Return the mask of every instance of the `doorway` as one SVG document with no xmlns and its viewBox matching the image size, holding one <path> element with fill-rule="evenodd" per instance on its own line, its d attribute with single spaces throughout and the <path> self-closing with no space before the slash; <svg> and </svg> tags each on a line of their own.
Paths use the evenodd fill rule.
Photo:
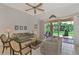
<svg viewBox="0 0 79 59">
<path fill-rule="evenodd" d="M 56 18 L 54 22 L 54 20 L 50 21 L 49 22 L 45 24 L 44 29 L 44 31 L 47 35 L 47 33 L 51 32 L 50 28 L 51 26 L 51 22 L 53 26 L 52 31 L 53 29 L 52 34 L 52 36 L 55 37 L 61 37 L 62 39 L 62 54 L 68 54 L 66 55 L 70 54 L 69 55 L 76 53 L 74 51 L 74 38 L 73 40 L 74 32 L 74 22 L 72 18 L 68 18 L 68 20 L 64 19 L 65 20 L 59 19 L 56 20 Z M 46 36 L 49 37 L 49 34 Z"/>
</svg>

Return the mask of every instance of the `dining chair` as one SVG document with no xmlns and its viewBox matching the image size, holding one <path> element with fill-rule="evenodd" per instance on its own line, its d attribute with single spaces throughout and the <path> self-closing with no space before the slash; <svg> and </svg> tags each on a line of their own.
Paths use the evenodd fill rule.
<svg viewBox="0 0 79 59">
<path fill-rule="evenodd" d="M 5 48 L 8 49 L 6 48 L 10 48 L 9 41 L 5 34 L 2 34 L 0 37 L 1 41 L 3 45 L 2 55 L 4 52 Z"/>
<path fill-rule="evenodd" d="M 11 42 L 10 40 L 10 45 L 13 52 L 13 55 L 25 55 L 30 54 L 31 55 L 32 54 L 32 50 L 31 50 L 30 46 L 24 47 L 22 47 L 21 43 L 19 43 L 14 40 L 12 40 Z"/>
</svg>

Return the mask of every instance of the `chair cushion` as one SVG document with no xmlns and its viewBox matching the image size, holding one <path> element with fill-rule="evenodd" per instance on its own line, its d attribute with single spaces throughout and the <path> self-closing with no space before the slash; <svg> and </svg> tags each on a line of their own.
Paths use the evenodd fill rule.
<svg viewBox="0 0 79 59">
<path fill-rule="evenodd" d="M 22 53 L 23 55 L 28 54 L 31 50 L 32 49 L 28 47 L 24 49 L 23 48 Z"/>
<path fill-rule="evenodd" d="M 14 40 L 10 42 L 11 46 L 15 51 L 19 51 L 20 49 L 20 48 L 19 44 L 15 41 Z"/>
</svg>

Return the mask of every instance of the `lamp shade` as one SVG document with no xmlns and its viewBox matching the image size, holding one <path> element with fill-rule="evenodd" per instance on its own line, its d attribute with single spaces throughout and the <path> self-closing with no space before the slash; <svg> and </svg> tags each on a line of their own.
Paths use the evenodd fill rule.
<svg viewBox="0 0 79 59">
<path fill-rule="evenodd" d="M 9 26 L 8 26 L 6 27 L 5 28 L 5 32 L 11 32 L 12 30 L 13 29 Z"/>
</svg>

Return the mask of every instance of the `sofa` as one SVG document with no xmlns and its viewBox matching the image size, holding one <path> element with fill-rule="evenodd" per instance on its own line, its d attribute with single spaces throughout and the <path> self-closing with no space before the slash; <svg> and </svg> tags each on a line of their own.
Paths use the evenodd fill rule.
<svg viewBox="0 0 79 59">
<path fill-rule="evenodd" d="M 57 55 L 61 54 L 62 42 L 60 39 L 56 38 L 52 38 L 52 39 L 47 40 L 49 39 L 43 41 L 40 47 L 40 52 L 44 55 Z"/>
</svg>

